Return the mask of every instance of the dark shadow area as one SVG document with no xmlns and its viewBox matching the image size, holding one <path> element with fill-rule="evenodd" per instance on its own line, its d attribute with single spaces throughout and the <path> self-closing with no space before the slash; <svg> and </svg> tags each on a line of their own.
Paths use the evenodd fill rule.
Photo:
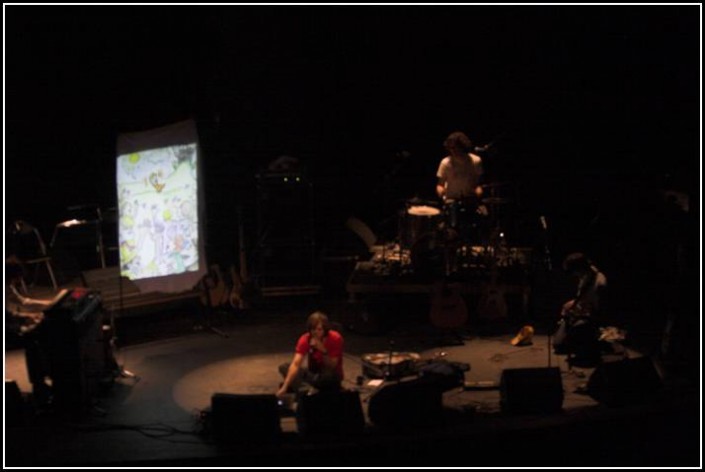
<svg viewBox="0 0 705 472">
<path fill-rule="evenodd" d="M 466 324 L 463 345 L 436 344 L 437 334 L 420 302 L 399 298 L 396 304 L 369 305 L 377 324 L 357 325 L 365 317 L 345 300 L 298 298 L 269 302 L 261 299 L 258 307 L 243 311 L 221 310 L 210 321 L 226 338 L 202 328 L 190 310 L 165 310 L 115 321 L 118 337 L 116 360 L 131 376 L 118 376 L 92 390 L 89 403 L 79 411 L 38 410 L 21 378 L 22 393 L 15 404 L 5 406 L 23 412 L 15 424 L 6 424 L 7 465 L 120 467 L 217 466 L 292 466 L 308 464 L 313 453 L 321 465 L 390 466 L 692 466 L 698 461 L 698 380 L 689 361 L 653 357 L 658 373 L 645 361 L 639 371 L 656 375 L 663 387 L 650 384 L 639 374 L 630 381 L 642 394 L 626 391 L 612 371 L 599 371 L 610 384 L 598 384 L 594 368 L 569 367 L 564 356 L 554 355 L 548 361 L 546 336 L 536 333 L 532 343 L 516 348 L 508 343 L 514 333 L 506 323 L 478 328 Z M 312 309 L 324 309 L 346 338 L 346 388 L 358 393 L 365 416 L 365 427 L 354 434 L 301 434 L 296 413 L 280 411 L 281 430 L 270 443 L 248 422 L 257 421 L 255 410 L 241 417 L 230 412 L 224 421 L 244 430 L 249 444 L 232 443 L 213 432 L 210 399 L 214 393 L 270 395 L 277 386 L 276 366 L 288 358 L 297 334 L 305 327 L 303 322 Z M 438 411 L 422 387 L 403 381 L 405 394 L 395 393 L 389 402 L 367 383 L 372 378 L 365 374 L 364 353 L 384 353 L 391 349 L 397 352 L 418 352 L 423 360 L 445 351 L 448 360 L 469 364 L 463 377 L 468 388 L 454 386 L 439 396 Z M 527 366 L 546 373 L 547 361 L 556 367 L 564 398 L 556 412 L 545 402 L 553 388 Z M 539 413 L 512 414 L 500 406 L 500 399 L 514 402 L 539 401 Z M 505 392 L 497 387 L 507 368 L 517 368 L 528 377 Z M 22 351 L 5 351 L 9 375 L 23 376 Z M 620 406 L 595 401 L 608 388 L 622 393 Z M 621 347 L 629 357 L 641 357 L 629 338 Z M 617 366 L 623 354 L 604 355 L 604 366 Z M 512 454 L 497 455 L 497 444 L 511 445 Z M 375 404 L 374 423 L 366 414 Z M 593 383 L 599 390 L 592 393 L 584 389 Z M 491 379 L 496 387 L 481 387 Z M 397 383 L 386 381 L 387 389 Z"/>
<path fill-rule="evenodd" d="M 48 298 L 59 288 L 84 288 L 102 300 L 87 338 L 66 327 L 53 341 L 55 370 L 68 369 L 81 414 L 56 414 L 35 399 L 25 367 L 26 338 L 5 332 L 5 384 L 7 466 L 484 466 L 698 466 L 700 445 L 701 227 L 700 6 L 473 6 L 213 6 L 176 11 L 164 6 L 138 10 L 129 5 L 107 9 L 67 6 L 49 8 L 9 5 L 4 9 L 7 42 L 5 127 L 5 255 L 20 258 L 23 294 Z M 192 119 L 197 131 L 205 262 L 222 270 L 221 284 L 208 287 L 206 277 L 190 291 L 175 294 L 143 293 L 119 284 L 122 214 L 116 189 L 116 143 L 119 137 L 148 131 Z M 272 395 L 281 381 L 276 366 L 289 361 L 308 314 L 322 309 L 345 338 L 345 387 L 358 393 L 365 418 L 364 432 L 353 437 L 313 438 L 299 433 L 294 411 L 283 411 L 276 444 L 218 444 L 210 429 L 208 410 L 212 394 Z M 651 359 L 665 387 L 648 402 L 611 408 L 585 394 L 590 377 L 602 364 L 580 367 L 550 349 L 561 311 L 578 286 L 562 266 L 567 255 L 582 251 L 607 278 L 594 327 L 622 335 L 615 346 L 600 344 L 603 364 L 641 357 Z M 464 386 L 444 391 L 436 425 L 389 431 L 368 420 L 369 405 L 379 387 L 369 386 L 363 356 L 393 352 L 469 364 Z M 516 416 L 501 412 L 499 384 L 505 369 L 559 367 L 565 397 L 562 412 Z M 455 130 L 466 133 L 482 163 L 481 192 L 472 211 L 438 197 L 436 185 L 446 137 Z M 20 238 L 46 246 L 30 256 Z M 465 211 L 467 228 L 458 229 L 455 212 Z M 404 413 L 422 416 L 417 404 Z M 107 274 L 100 286 L 91 275 Z"/>
</svg>

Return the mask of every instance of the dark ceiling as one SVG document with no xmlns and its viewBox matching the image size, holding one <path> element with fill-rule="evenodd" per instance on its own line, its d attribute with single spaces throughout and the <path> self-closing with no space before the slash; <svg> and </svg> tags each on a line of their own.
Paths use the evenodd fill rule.
<svg viewBox="0 0 705 472">
<path fill-rule="evenodd" d="M 231 220 L 237 205 L 249 206 L 255 172 L 280 155 L 292 155 L 303 161 L 315 186 L 321 221 L 341 219 L 350 214 L 368 215 L 373 221 L 413 196 L 431 197 L 444 137 L 456 128 L 464 131 L 478 144 L 494 144 L 485 158 L 488 181 L 511 183 L 511 193 L 527 212 L 560 215 L 586 211 L 585 221 L 604 211 L 632 212 L 665 181 L 695 195 L 699 191 L 700 7 L 692 6 L 163 6 L 5 6 L 5 219 L 27 218 L 49 229 L 62 218 L 67 206 L 91 202 L 107 208 L 115 205 L 114 175 L 115 143 L 119 133 L 146 130 L 190 118 L 197 121 L 202 145 L 209 225 Z"/>
</svg>

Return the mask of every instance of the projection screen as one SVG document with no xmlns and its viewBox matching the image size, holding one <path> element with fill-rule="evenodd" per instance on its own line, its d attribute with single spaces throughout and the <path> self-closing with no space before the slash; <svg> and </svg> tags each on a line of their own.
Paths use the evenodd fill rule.
<svg viewBox="0 0 705 472">
<path fill-rule="evenodd" d="M 203 190 L 200 184 L 200 171 L 198 138 L 195 123 L 189 120 L 168 126 L 143 132 L 118 135 L 117 144 L 117 191 L 119 215 L 119 254 L 121 274 L 133 281 L 142 292 L 179 292 L 192 289 L 206 272 L 203 223 Z"/>
</svg>

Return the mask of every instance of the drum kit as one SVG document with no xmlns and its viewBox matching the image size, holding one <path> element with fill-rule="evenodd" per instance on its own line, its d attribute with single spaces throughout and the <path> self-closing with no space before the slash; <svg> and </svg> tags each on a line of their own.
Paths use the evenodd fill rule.
<svg viewBox="0 0 705 472">
<path fill-rule="evenodd" d="M 439 276 L 447 276 L 464 269 L 475 267 L 485 267 L 489 265 L 488 257 L 492 258 L 501 239 L 494 236 L 502 234 L 499 217 L 502 206 L 511 201 L 498 195 L 503 183 L 491 183 L 482 186 L 488 197 L 477 200 L 447 200 L 442 203 L 414 198 L 407 201 L 399 216 L 398 235 L 400 252 L 409 252 L 409 257 L 399 259 L 411 261 L 410 270 L 416 274 Z"/>
</svg>

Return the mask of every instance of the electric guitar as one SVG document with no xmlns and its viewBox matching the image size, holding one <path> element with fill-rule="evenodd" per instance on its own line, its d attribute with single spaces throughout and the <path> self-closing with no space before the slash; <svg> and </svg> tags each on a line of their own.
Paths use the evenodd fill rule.
<svg viewBox="0 0 705 472">
<path fill-rule="evenodd" d="M 215 264 L 210 266 L 208 273 L 203 277 L 202 284 L 203 291 L 201 297 L 201 303 L 212 308 L 222 307 L 228 300 L 228 289 L 225 283 L 222 272 L 219 265 Z"/>
<path fill-rule="evenodd" d="M 230 292 L 228 298 L 231 307 L 237 310 L 241 310 L 249 308 L 249 300 L 252 294 L 252 288 L 249 279 L 247 265 L 247 258 L 245 245 L 244 230 L 242 219 L 242 210 L 238 207 L 238 228 L 239 250 L 239 270 L 233 265 L 230 266 L 230 276 L 232 283 Z"/>
<path fill-rule="evenodd" d="M 576 299 L 572 299 L 564 304 L 561 310 L 561 318 L 564 318 L 571 323 L 582 318 L 586 318 L 590 317 L 592 309 L 590 303 Z"/>
<path fill-rule="evenodd" d="M 242 265 L 239 271 L 235 265 L 230 265 L 230 278 L 232 281 L 231 289 L 228 295 L 228 300 L 231 307 L 236 310 L 243 310 L 249 308 L 253 292 L 251 285 L 247 279 L 246 269 L 242 269 Z"/>
<path fill-rule="evenodd" d="M 548 226 L 546 218 L 542 215 L 540 218 L 540 223 L 542 228 L 544 241 L 544 263 L 546 268 L 550 273 L 552 270 L 552 263 L 551 256 L 548 243 Z"/>
<path fill-rule="evenodd" d="M 243 283 L 241 277 L 237 268 L 232 264 L 229 269 L 231 282 L 232 282 L 230 292 L 228 296 L 228 300 L 231 307 L 235 309 L 240 309 L 244 308 L 244 300 L 242 295 L 243 289 Z"/>
</svg>

